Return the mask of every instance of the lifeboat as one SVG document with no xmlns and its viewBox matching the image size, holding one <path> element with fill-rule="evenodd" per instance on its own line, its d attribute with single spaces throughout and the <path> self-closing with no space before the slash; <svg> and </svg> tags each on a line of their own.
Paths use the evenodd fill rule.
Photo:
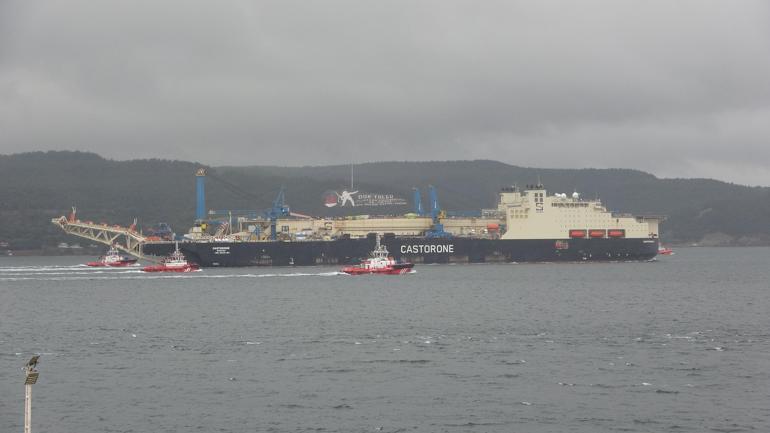
<svg viewBox="0 0 770 433">
<path fill-rule="evenodd" d="M 585 238 L 586 236 L 586 230 L 580 229 L 573 229 L 569 231 L 569 237 L 572 238 Z"/>
<path fill-rule="evenodd" d="M 608 237 L 613 238 L 621 238 L 625 237 L 625 230 L 623 229 L 612 229 L 608 230 Z"/>
<path fill-rule="evenodd" d="M 593 229 L 589 230 L 589 237 L 592 238 L 604 238 L 606 235 L 606 230 L 600 229 Z"/>
<path fill-rule="evenodd" d="M 389 252 L 385 246 L 380 244 L 379 234 L 376 239 L 376 246 L 369 259 L 364 260 L 360 264 L 352 266 L 347 266 L 341 269 L 341 272 L 351 275 L 376 274 L 381 274 L 398 275 L 412 272 L 413 264 L 408 262 L 397 261 L 389 256 Z"/>
<path fill-rule="evenodd" d="M 160 264 L 147 266 L 142 269 L 145 272 L 190 272 L 199 270 L 199 266 L 197 264 L 189 262 L 185 259 L 184 254 L 179 249 L 177 242 L 175 245 L 175 251 L 173 252 L 167 257 L 162 260 Z"/>
<path fill-rule="evenodd" d="M 114 245 L 111 246 L 106 255 L 99 257 L 96 261 L 88 262 L 86 266 L 97 267 L 122 267 L 134 265 L 137 261 L 137 259 L 126 256 L 120 254 L 119 250 Z"/>
</svg>

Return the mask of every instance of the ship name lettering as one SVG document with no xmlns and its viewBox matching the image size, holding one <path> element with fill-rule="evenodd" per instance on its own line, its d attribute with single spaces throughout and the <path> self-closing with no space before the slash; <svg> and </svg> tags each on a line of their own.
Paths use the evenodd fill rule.
<svg viewBox="0 0 770 433">
<path fill-rule="evenodd" d="M 401 254 L 417 254 L 440 253 L 454 253 L 454 244 L 435 245 L 431 244 L 430 245 L 424 244 L 420 245 L 401 245 L 400 250 Z"/>
</svg>

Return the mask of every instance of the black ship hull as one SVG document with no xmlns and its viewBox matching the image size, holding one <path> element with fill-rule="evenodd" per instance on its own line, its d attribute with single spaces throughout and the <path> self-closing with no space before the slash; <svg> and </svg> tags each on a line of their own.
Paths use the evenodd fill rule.
<svg viewBox="0 0 770 433">
<path fill-rule="evenodd" d="M 580 239 L 556 240 L 552 239 L 514 240 L 460 238 L 386 237 L 381 240 L 394 258 L 407 260 L 413 263 L 475 263 L 498 262 L 566 262 L 589 261 L 638 261 L 652 259 L 658 254 L 658 239 L 603 238 L 599 239 Z M 179 247 L 187 259 L 205 267 L 282 266 L 341 265 L 356 263 L 360 259 L 367 257 L 376 244 L 373 236 L 367 238 L 349 239 L 339 239 L 331 241 L 221 242 L 179 242 Z M 143 252 L 150 255 L 165 256 L 175 249 L 173 242 L 145 243 Z"/>
</svg>

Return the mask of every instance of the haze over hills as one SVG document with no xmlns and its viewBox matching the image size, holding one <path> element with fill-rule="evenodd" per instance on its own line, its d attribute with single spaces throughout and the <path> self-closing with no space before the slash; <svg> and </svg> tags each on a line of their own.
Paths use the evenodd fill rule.
<svg viewBox="0 0 770 433">
<path fill-rule="evenodd" d="M 660 179 L 641 171 L 622 169 L 546 169 L 519 167 L 488 160 L 473 161 L 387 162 L 356 164 L 353 168 L 355 189 L 371 193 L 392 194 L 406 199 L 410 205 L 398 208 L 356 208 L 356 213 L 403 213 L 411 210 L 412 187 L 421 188 L 425 205 L 428 184 L 436 186 L 443 209 L 458 211 L 495 207 L 498 188 L 508 185 L 537 183 L 538 177 L 550 192 L 580 192 L 585 197 L 600 197 L 610 210 L 640 214 L 660 214 L 669 216 L 662 226 L 662 239 L 669 243 L 698 243 L 706 245 L 770 245 L 770 188 L 742 186 L 709 179 Z M 143 227 L 162 221 L 170 223 L 177 233 L 185 232 L 194 219 L 195 199 L 194 174 L 200 163 L 151 159 L 124 161 L 107 160 L 93 153 L 59 151 L 0 155 L 0 242 L 8 242 L 10 249 L 37 249 L 63 242 L 78 242 L 51 225 L 50 219 L 68 213 L 70 206 L 77 206 L 80 218 L 128 225 L 136 216 Z M 313 215 L 339 215 L 350 210 L 324 207 L 322 197 L 330 190 L 340 191 L 350 187 L 350 165 L 303 167 L 209 167 L 206 188 L 208 209 L 267 209 L 281 186 L 285 189 L 287 200 L 293 211 Z"/>
</svg>

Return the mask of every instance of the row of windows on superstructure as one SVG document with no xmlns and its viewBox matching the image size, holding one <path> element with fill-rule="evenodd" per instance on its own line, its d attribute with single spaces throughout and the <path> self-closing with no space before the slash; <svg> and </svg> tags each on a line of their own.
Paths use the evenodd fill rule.
<svg viewBox="0 0 770 433">
<path fill-rule="evenodd" d="M 589 203 L 581 202 L 576 202 L 578 203 L 573 202 L 561 203 L 557 202 L 553 202 L 551 203 L 552 207 L 567 207 L 572 208 L 579 207 L 583 208 L 584 207 L 588 207 Z"/>
</svg>

